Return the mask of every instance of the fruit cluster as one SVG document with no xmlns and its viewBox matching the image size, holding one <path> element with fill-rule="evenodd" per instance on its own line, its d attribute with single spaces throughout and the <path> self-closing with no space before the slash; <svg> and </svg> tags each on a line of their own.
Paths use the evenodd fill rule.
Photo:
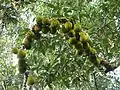
<svg viewBox="0 0 120 90">
<path fill-rule="evenodd" d="M 92 47 L 92 41 L 89 36 L 87 32 L 86 33 L 84 29 L 83 29 L 79 23 L 74 24 L 72 20 L 64 19 L 58 19 L 54 18 L 54 19 L 45 18 L 37 17 L 36 19 L 36 23 L 32 28 L 32 30 L 28 30 L 28 32 L 27 32 L 23 41 L 22 46 L 23 46 L 22 49 L 18 50 L 17 48 L 13 48 L 12 52 L 17 55 L 19 59 L 18 64 L 19 72 L 21 73 L 25 73 L 26 69 L 26 60 L 25 58 L 26 54 L 26 50 L 31 49 L 31 45 L 33 41 L 33 40 L 37 40 L 40 39 L 41 35 L 42 34 L 46 34 L 50 32 L 51 34 L 55 34 L 58 30 L 60 30 L 64 33 L 65 37 L 67 36 L 69 44 L 71 44 L 76 51 L 77 56 L 78 55 L 81 55 L 85 53 L 88 57 L 91 62 L 96 66 L 99 67 L 100 64 L 104 66 L 105 67 L 107 71 L 114 70 L 109 63 L 106 64 L 103 60 L 101 61 L 97 56 L 96 50 Z"/>
<path fill-rule="evenodd" d="M 15 55 L 16 53 L 19 60 L 18 61 L 18 69 L 20 73 L 24 73 L 26 71 L 27 67 L 26 62 L 26 57 L 25 59 L 26 55 L 26 51 L 24 49 L 20 49 L 20 51 L 18 48 L 14 47 L 12 50 L 12 51 Z"/>
<path fill-rule="evenodd" d="M 71 23 L 73 22 L 67 21 L 63 26 L 62 24 L 62 29 L 63 33 L 68 35 L 69 39 L 68 40 L 69 44 L 73 45 L 74 49 L 75 47 L 76 53 L 77 55 L 81 55 L 85 52 L 88 56 L 90 60 L 95 66 L 99 66 L 100 62 L 101 61 L 97 58 L 96 54 L 96 50 L 93 48 L 92 47 L 92 41 L 89 36 L 87 32 L 86 34 L 85 30 L 84 32 L 80 24 L 79 23 L 75 24 Z"/>
</svg>

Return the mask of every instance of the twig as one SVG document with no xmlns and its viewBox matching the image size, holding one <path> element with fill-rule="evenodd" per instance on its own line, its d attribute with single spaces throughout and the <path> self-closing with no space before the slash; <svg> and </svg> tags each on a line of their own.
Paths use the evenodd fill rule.
<svg viewBox="0 0 120 90">
<path fill-rule="evenodd" d="M 94 72 L 93 75 L 95 83 L 96 90 L 98 90 L 97 82 L 96 79 L 96 75 L 95 77 L 96 72 Z"/>
</svg>

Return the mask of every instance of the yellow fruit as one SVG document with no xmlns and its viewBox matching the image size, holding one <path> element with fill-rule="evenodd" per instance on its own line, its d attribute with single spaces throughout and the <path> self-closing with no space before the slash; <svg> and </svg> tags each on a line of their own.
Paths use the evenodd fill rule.
<svg viewBox="0 0 120 90">
<path fill-rule="evenodd" d="M 43 18 L 42 20 L 42 24 L 47 25 L 51 24 L 50 23 L 50 22 L 48 18 Z"/>
<path fill-rule="evenodd" d="M 70 42 L 68 43 L 73 45 L 77 43 L 77 41 L 75 37 L 71 37 L 73 38 L 69 38 L 68 42 Z"/>
<path fill-rule="evenodd" d="M 18 53 L 18 49 L 19 48 L 15 47 L 13 48 L 12 49 L 12 53 L 17 54 Z"/>
<path fill-rule="evenodd" d="M 65 23 L 65 29 L 69 30 L 72 29 L 72 23 L 69 21 Z"/>
<path fill-rule="evenodd" d="M 35 36 L 35 35 L 30 29 L 26 34 L 27 39 L 30 40 L 34 38 Z"/>
<path fill-rule="evenodd" d="M 53 19 L 51 22 L 50 28 L 51 26 L 51 28 L 54 27 L 58 27 L 59 25 L 59 21 L 57 19 Z"/>
<path fill-rule="evenodd" d="M 35 82 L 33 76 L 28 76 L 27 81 L 28 86 L 29 85 L 33 85 Z"/>
<path fill-rule="evenodd" d="M 75 33 L 83 31 L 82 30 L 81 25 L 78 23 L 74 25 L 74 29 Z"/>
<path fill-rule="evenodd" d="M 36 23 L 41 26 L 42 24 L 42 18 L 39 16 L 37 16 L 36 19 Z"/>
<path fill-rule="evenodd" d="M 26 51 L 21 49 L 21 50 L 18 51 L 17 56 L 17 57 L 21 59 L 21 58 L 25 58 L 26 54 Z"/>
<path fill-rule="evenodd" d="M 83 44 L 80 42 L 78 42 L 74 45 L 76 49 L 83 49 Z"/>
<path fill-rule="evenodd" d="M 83 42 L 88 42 L 90 38 L 89 37 L 88 33 L 84 32 L 81 32 L 79 33 L 80 37 L 80 41 Z"/>
</svg>

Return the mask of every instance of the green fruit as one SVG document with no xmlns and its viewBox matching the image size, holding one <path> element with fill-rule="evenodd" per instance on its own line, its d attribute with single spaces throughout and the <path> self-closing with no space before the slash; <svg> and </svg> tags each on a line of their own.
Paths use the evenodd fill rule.
<svg viewBox="0 0 120 90">
<path fill-rule="evenodd" d="M 62 31 L 63 33 L 67 33 L 71 30 L 65 28 L 64 24 L 63 26 L 62 24 Z"/>
<path fill-rule="evenodd" d="M 80 37 L 80 41 L 83 42 L 88 42 L 90 40 L 89 37 L 88 33 L 84 32 L 81 32 L 79 33 Z"/>
<path fill-rule="evenodd" d="M 72 23 L 69 21 L 65 23 L 65 29 L 69 30 L 72 29 Z"/>
<path fill-rule="evenodd" d="M 50 23 L 49 19 L 47 18 L 43 18 L 42 20 L 42 24 L 45 25 L 49 25 Z"/>
<path fill-rule="evenodd" d="M 27 81 L 28 86 L 29 85 L 33 85 L 35 82 L 33 76 L 28 76 Z"/>
<path fill-rule="evenodd" d="M 21 59 L 25 58 L 26 54 L 26 51 L 21 49 L 21 50 L 18 51 L 17 56 L 17 57 Z"/>
<path fill-rule="evenodd" d="M 55 34 L 57 30 L 57 28 L 55 27 L 51 27 L 50 32 L 51 34 Z"/>
<path fill-rule="evenodd" d="M 24 59 L 19 59 L 18 61 L 18 65 L 21 66 L 19 67 L 26 66 L 26 60 Z"/>
<path fill-rule="evenodd" d="M 69 33 L 68 31 L 68 36 L 70 37 L 74 37 L 74 35 L 75 35 L 73 30 L 72 29 Z"/>
<path fill-rule="evenodd" d="M 36 23 L 41 26 L 42 24 L 42 18 L 39 16 L 37 16 L 36 19 Z"/>
<path fill-rule="evenodd" d="M 83 44 L 80 42 L 78 42 L 74 45 L 76 49 L 83 49 Z"/>
<path fill-rule="evenodd" d="M 28 40 L 26 37 L 23 41 L 24 48 L 29 49 L 31 48 L 31 40 Z"/>
<path fill-rule="evenodd" d="M 12 53 L 17 54 L 18 53 L 18 49 L 19 48 L 15 47 L 13 48 L 12 49 Z"/>
<path fill-rule="evenodd" d="M 35 34 L 30 30 L 29 30 L 26 35 L 27 39 L 30 40 L 34 38 L 35 36 Z"/>
<path fill-rule="evenodd" d="M 25 39 L 24 37 L 23 44 L 25 48 L 29 46 L 31 44 L 31 40 L 30 40 L 26 37 Z"/>
<path fill-rule="evenodd" d="M 77 42 L 76 38 L 74 37 L 70 38 L 69 37 L 68 43 L 69 41 L 69 44 L 75 45 Z"/>
<path fill-rule="evenodd" d="M 43 27 L 42 29 L 42 33 L 47 34 L 50 30 L 50 28 L 48 27 Z"/>
<path fill-rule="evenodd" d="M 53 19 L 51 22 L 50 28 L 51 26 L 51 28 L 54 27 L 58 27 L 59 25 L 59 21 L 57 19 Z"/>
<path fill-rule="evenodd" d="M 25 73 L 26 69 L 26 66 L 22 67 L 21 68 L 19 65 L 18 70 L 21 74 Z"/>
<path fill-rule="evenodd" d="M 75 33 L 81 32 L 82 30 L 81 25 L 78 23 L 74 25 L 74 29 Z"/>
</svg>

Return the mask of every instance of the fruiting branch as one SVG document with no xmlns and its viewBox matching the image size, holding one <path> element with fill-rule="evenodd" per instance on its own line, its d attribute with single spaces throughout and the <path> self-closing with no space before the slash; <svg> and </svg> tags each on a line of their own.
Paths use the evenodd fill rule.
<svg viewBox="0 0 120 90">
<path fill-rule="evenodd" d="M 80 55 L 85 54 L 91 62 L 92 63 L 97 67 L 99 68 L 100 65 L 104 66 L 106 68 L 105 72 L 108 73 L 106 72 L 112 71 L 116 68 L 117 68 L 116 66 L 112 66 L 108 61 L 104 60 L 100 60 L 97 55 L 97 51 L 92 47 L 92 40 L 90 38 L 88 33 L 86 32 L 85 31 L 79 23 L 74 23 L 72 19 L 59 19 L 53 18 L 53 19 L 37 17 L 36 19 L 36 23 L 33 27 L 32 30 L 28 30 L 28 32 L 26 34 L 22 44 L 23 45 L 23 49 L 13 48 L 12 52 L 15 54 L 17 54 L 18 60 L 19 58 L 18 64 L 19 72 L 21 73 L 25 73 L 27 68 L 26 59 L 25 60 L 26 54 L 26 50 L 32 49 L 31 48 L 31 43 L 35 40 L 39 40 L 41 36 L 41 34 L 45 34 L 49 33 L 53 34 L 53 35 L 57 33 L 58 30 L 61 30 L 63 33 L 65 37 L 67 37 L 69 44 L 71 44 L 76 51 L 76 54 L 80 56 Z M 30 75 L 29 77 L 27 76 L 28 77 L 28 81 L 30 81 L 29 84 L 32 85 L 34 84 L 34 81 L 32 77 Z"/>
</svg>

